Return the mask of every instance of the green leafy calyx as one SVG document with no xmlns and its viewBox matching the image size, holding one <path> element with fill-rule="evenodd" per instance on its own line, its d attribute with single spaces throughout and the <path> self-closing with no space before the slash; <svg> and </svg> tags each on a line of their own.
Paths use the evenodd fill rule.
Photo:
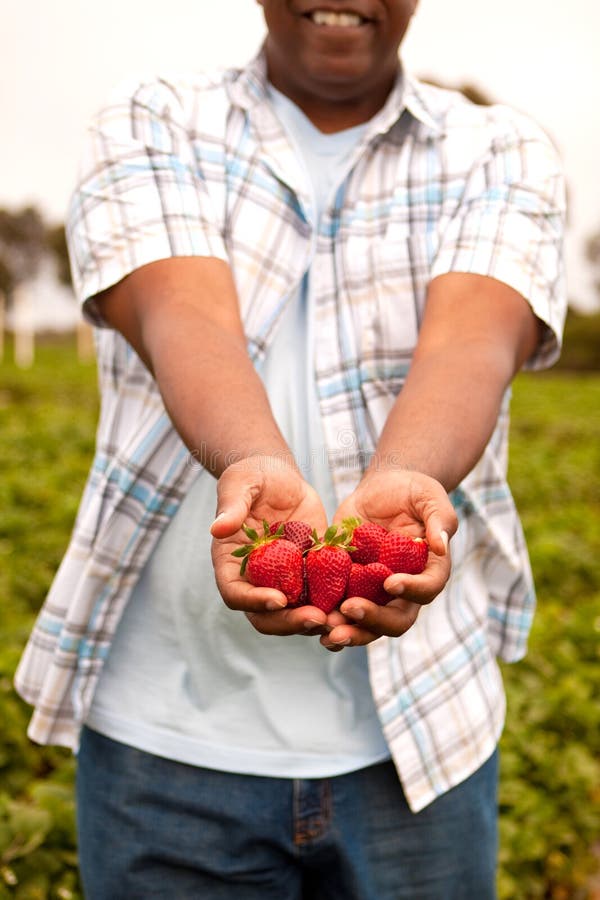
<svg viewBox="0 0 600 900">
<path fill-rule="evenodd" d="M 244 575 L 250 554 L 259 547 L 282 537 L 283 535 L 283 524 L 272 534 L 270 530 L 270 524 L 265 520 L 263 520 L 263 534 L 259 534 L 256 530 L 244 523 L 242 526 L 243 531 L 249 539 L 249 543 L 242 545 L 232 552 L 232 556 L 242 559 L 240 570 L 240 574 Z"/>
</svg>

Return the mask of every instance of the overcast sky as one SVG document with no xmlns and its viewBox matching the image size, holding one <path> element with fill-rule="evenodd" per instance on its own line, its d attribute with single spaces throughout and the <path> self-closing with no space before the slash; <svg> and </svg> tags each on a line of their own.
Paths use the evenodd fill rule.
<svg viewBox="0 0 600 900">
<path fill-rule="evenodd" d="M 17 207 L 29 201 L 38 204 L 51 220 L 62 220 L 74 180 L 85 122 L 117 82 L 132 74 L 243 63 L 256 52 L 265 33 L 261 10 L 253 0 L 99 0 L 2 0 L 2 53 L 0 57 L 0 107 L 2 130 L 0 145 L 0 205 Z M 597 160 L 600 155 L 600 3 L 596 0 L 563 0 L 553 5 L 546 0 L 422 0 L 404 45 L 405 65 L 418 74 L 430 75 L 452 85 L 470 81 L 498 99 L 530 114 L 551 134 L 563 155 L 570 191 L 570 226 L 568 245 L 570 296 L 582 306 L 593 304 L 592 273 L 582 260 L 585 237 L 600 229 L 600 183 Z"/>
</svg>

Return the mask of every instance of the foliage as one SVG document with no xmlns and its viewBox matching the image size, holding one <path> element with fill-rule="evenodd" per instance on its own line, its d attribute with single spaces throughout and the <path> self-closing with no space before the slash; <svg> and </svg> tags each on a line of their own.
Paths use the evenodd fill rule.
<svg viewBox="0 0 600 900">
<path fill-rule="evenodd" d="M 598 675 L 600 656 L 600 565 L 597 549 L 600 545 L 600 481 L 600 417 L 595 413 L 600 407 L 600 377 L 566 375 L 521 375 L 515 384 L 511 446 L 511 481 L 526 533 L 537 583 L 538 610 L 526 659 L 517 665 L 503 667 L 509 701 L 508 719 L 502 743 L 500 896 L 503 900 L 584 897 L 586 880 L 600 869 L 597 855 L 600 817 L 600 693 Z"/>
<path fill-rule="evenodd" d="M 526 660 L 503 668 L 509 699 L 508 721 L 501 747 L 501 868 L 499 887 L 501 900 L 581 900 L 591 896 L 584 886 L 599 864 L 594 854 L 600 816 L 600 708 L 597 677 L 600 623 L 600 526 L 593 514 L 599 502 L 600 440 L 599 428 L 600 376 L 558 373 L 519 376 L 515 385 L 511 462 L 511 479 L 529 543 L 538 588 L 539 608 Z M 0 487 L 0 612 L 4 636 L 0 657 L 0 900 L 56 900 L 82 897 L 77 878 L 73 799 L 73 761 L 68 751 L 33 746 L 24 735 L 30 711 L 12 691 L 12 676 L 35 613 L 64 550 L 92 454 L 97 411 L 94 364 L 78 364 L 71 343 L 40 345 L 33 370 L 16 370 L 9 361 L 0 366 L 0 454 L 5 468 Z"/>
<path fill-rule="evenodd" d="M 4 209 L 0 210 L 0 259 L 2 263 L 0 271 L 2 279 L 1 289 L 9 296 L 18 283 L 34 275 L 37 271 L 44 246 L 44 224 L 40 213 L 35 207 L 26 207 L 16 212 L 10 212 Z"/>
<path fill-rule="evenodd" d="M 80 898 L 77 875 L 73 799 L 73 762 L 70 753 L 56 748 L 42 748 L 32 745 L 25 733 L 29 711 L 12 690 L 12 676 L 34 617 L 66 545 L 91 457 L 97 413 L 95 365 L 78 363 L 70 342 L 38 347 L 35 368 L 20 371 L 7 361 L 0 369 L 0 426 L 3 473 L 0 485 L 0 603 L 4 639 L 0 649 L 0 719 L 3 725 L 0 740 L 0 899 L 17 897 L 28 900 Z"/>
<path fill-rule="evenodd" d="M 61 224 L 46 227 L 45 241 L 49 252 L 54 256 L 57 266 L 57 275 L 60 283 L 68 286 L 72 283 L 69 257 L 65 226 Z"/>
<path fill-rule="evenodd" d="M 49 256 L 55 260 L 59 280 L 68 286 L 71 282 L 64 225 L 49 225 L 36 207 L 27 206 L 19 210 L 0 209 L 0 291 L 10 299 L 16 287 L 21 283 L 35 276 L 44 257 Z"/>
<path fill-rule="evenodd" d="M 590 313 L 581 313 L 569 308 L 565 325 L 563 349 L 557 368 L 561 370 L 586 371 L 600 371 L 600 312 Z"/>
</svg>

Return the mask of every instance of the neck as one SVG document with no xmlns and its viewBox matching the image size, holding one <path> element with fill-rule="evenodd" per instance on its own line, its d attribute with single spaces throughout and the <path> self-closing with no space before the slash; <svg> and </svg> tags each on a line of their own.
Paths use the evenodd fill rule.
<svg viewBox="0 0 600 900">
<path fill-rule="evenodd" d="M 363 124 L 371 119 L 383 106 L 388 94 L 381 102 L 376 104 L 368 103 L 362 105 L 355 102 L 343 103 L 342 102 L 313 104 L 292 98 L 316 127 L 323 133 L 332 133 L 344 130 Z"/>
<path fill-rule="evenodd" d="M 297 105 L 318 130 L 326 134 L 341 131 L 368 122 L 383 107 L 395 83 L 396 73 L 392 78 L 376 90 L 362 93 L 358 97 L 349 95 L 345 96 L 332 96 L 335 92 L 315 94 L 296 88 L 284 79 L 269 77 L 273 86 Z"/>
</svg>

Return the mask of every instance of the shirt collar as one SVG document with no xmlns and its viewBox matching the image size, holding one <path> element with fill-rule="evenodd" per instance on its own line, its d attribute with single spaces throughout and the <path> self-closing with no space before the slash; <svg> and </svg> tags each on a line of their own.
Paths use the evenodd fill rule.
<svg viewBox="0 0 600 900">
<path fill-rule="evenodd" d="M 439 134 L 442 129 L 427 101 L 423 87 L 418 80 L 401 69 L 395 84 L 383 107 L 372 119 L 368 131 L 369 138 L 385 133 L 395 125 L 405 111 L 433 132 Z M 234 104 L 247 111 L 268 100 L 266 65 L 266 59 L 263 47 L 252 61 L 243 69 L 239 71 L 237 77 L 230 85 L 230 98 Z"/>
<path fill-rule="evenodd" d="M 411 115 L 437 135 L 441 134 L 443 128 L 429 102 L 424 85 L 411 75 L 405 73 L 404 78 L 404 93 L 402 98 L 404 107 Z"/>
</svg>

